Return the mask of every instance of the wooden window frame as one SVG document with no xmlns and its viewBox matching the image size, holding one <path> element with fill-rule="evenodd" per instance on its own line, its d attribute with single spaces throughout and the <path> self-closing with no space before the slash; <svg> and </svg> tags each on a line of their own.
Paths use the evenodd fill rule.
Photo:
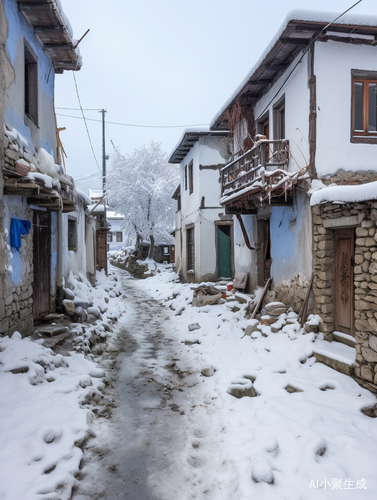
<svg viewBox="0 0 377 500">
<path fill-rule="evenodd" d="M 286 132 L 285 131 L 285 95 L 274 105 L 273 112 L 273 137 L 277 140 L 281 139 L 285 139 Z"/>
<path fill-rule="evenodd" d="M 368 128 L 369 106 L 369 94 L 368 89 L 370 83 L 375 83 L 377 87 L 377 72 L 373 71 L 364 71 L 352 70 L 351 87 L 351 142 L 356 143 L 364 143 L 377 144 L 377 130 L 374 132 L 369 132 Z M 362 108 L 362 131 L 355 131 L 355 83 L 363 83 Z"/>
<path fill-rule="evenodd" d="M 188 166 L 189 188 L 189 194 L 192 194 L 193 192 L 193 160 L 191 160 Z"/>
<path fill-rule="evenodd" d="M 38 61 L 36 56 L 30 46 L 25 39 L 24 44 L 24 111 L 26 116 L 38 127 Z"/>
<path fill-rule="evenodd" d="M 187 254 L 186 258 L 187 264 L 187 271 L 191 270 L 195 271 L 195 226 L 194 224 L 190 224 L 185 227 L 186 235 L 186 250 Z M 190 234 L 192 234 L 192 241 L 190 241 L 189 233 Z M 192 249 L 191 247 L 193 247 L 193 251 Z"/>
<path fill-rule="evenodd" d="M 187 190 L 188 188 L 188 179 L 187 170 L 188 168 L 187 163 L 184 168 L 184 189 Z"/>
<path fill-rule="evenodd" d="M 116 241 L 117 243 L 122 242 L 123 242 L 123 233 L 121 231 L 117 231 L 116 234 Z"/>
</svg>

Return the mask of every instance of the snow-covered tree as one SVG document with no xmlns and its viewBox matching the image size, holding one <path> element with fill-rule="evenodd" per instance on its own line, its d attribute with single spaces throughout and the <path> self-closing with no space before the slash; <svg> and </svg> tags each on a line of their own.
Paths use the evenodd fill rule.
<svg viewBox="0 0 377 500">
<path fill-rule="evenodd" d="M 151 141 L 148 145 L 144 145 L 133 151 L 132 155 L 122 155 L 119 149 L 115 148 L 108 176 L 107 188 L 108 188 L 110 206 L 125 216 L 126 230 L 136 234 L 136 247 L 139 248 L 142 241 L 149 241 L 150 245 L 148 257 L 153 258 L 154 244 L 159 241 L 164 242 L 169 241 L 171 229 L 174 223 L 174 216 L 175 204 L 171 197 L 178 182 L 178 172 L 175 166 L 168 163 L 166 154 L 161 150 L 161 143 Z"/>
</svg>

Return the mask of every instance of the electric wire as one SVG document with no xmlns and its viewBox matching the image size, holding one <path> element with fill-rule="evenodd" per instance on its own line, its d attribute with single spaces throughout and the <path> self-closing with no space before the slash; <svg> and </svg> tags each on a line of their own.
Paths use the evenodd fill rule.
<svg viewBox="0 0 377 500">
<path fill-rule="evenodd" d="M 80 110 L 82 114 L 82 118 L 84 121 L 89 141 L 94 159 L 98 169 L 102 175 L 102 172 L 100 168 L 95 154 L 93 145 L 91 139 L 87 123 L 83 108 L 82 107 L 78 89 L 77 81 L 76 80 L 75 74 L 76 73 L 72 72 L 73 77 L 77 96 L 79 105 L 80 106 Z"/>
<path fill-rule="evenodd" d="M 106 121 L 106 124 L 109 124 L 123 126 L 141 128 L 156 128 L 160 129 L 169 128 L 184 128 L 191 127 L 208 126 L 208 124 L 183 125 L 147 125 L 135 124 L 115 122 L 110 121 Z M 57 113 L 58 116 L 69 117 L 67 118 L 83 119 L 87 121 L 91 121 L 100 122 L 102 121 L 98 119 L 88 118 L 84 118 L 77 116 L 68 115 Z"/>
</svg>

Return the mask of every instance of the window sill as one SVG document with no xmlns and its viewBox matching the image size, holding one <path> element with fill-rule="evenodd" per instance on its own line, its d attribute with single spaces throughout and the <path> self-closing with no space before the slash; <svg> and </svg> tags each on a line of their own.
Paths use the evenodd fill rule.
<svg viewBox="0 0 377 500">
<path fill-rule="evenodd" d="M 351 138 L 351 143 L 368 144 L 377 144 L 377 137 L 371 136 L 354 136 L 352 137 Z"/>
</svg>

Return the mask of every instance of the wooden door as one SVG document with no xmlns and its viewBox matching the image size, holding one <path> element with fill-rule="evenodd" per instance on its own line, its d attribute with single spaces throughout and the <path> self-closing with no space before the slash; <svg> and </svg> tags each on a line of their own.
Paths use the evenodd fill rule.
<svg viewBox="0 0 377 500">
<path fill-rule="evenodd" d="M 97 233 L 97 270 L 105 269 L 106 249 L 107 240 L 106 232 L 103 230 L 98 230 Z"/>
<path fill-rule="evenodd" d="M 33 218 L 33 262 L 34 268 L 33 291 L 33 316 L 35 320 L 40 318 L 49 313 L 50 307 L 50 279 L 51 257 L 51 220 L 49 212 L 41 212 L 35 211 Z"/>
<path fill-rule="evenodd" d="M 348 228 L 346 229 L 340 229 L 335 231 L 335 245 L 334 288 L 335 310 L 335 330 L 348 334 L 354 335 L 354 280 L 353 271 L 354 249 L 354 228 Z"/>
<path fill-rule="evenodd" d="M 232 274 L 231 257 L 231 225 L 217 225 L 217 245 L 218 267 L 218 278 L 231 278 Z"/>
</svg>

